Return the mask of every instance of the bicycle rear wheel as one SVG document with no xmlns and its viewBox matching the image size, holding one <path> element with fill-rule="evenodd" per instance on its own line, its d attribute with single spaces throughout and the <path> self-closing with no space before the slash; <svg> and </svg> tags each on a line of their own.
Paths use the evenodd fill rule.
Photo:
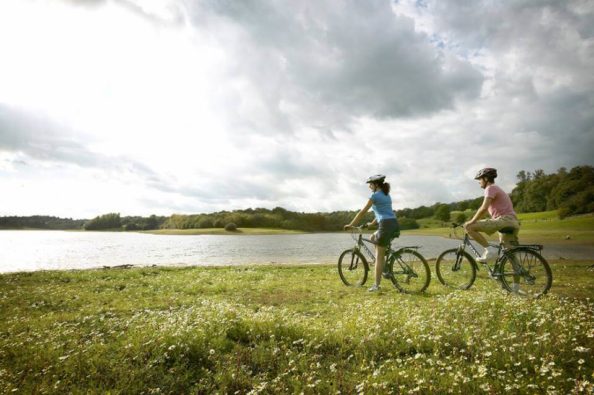
<svg viewBox="0 0 594 395">
<path fill-rule="evenodd" d="M 354 249 L 350 249 L 343 252 L 340 256 L 338 262 L 338 272 L 343 283 L 348 286 L 361 286 L 366 282 L 369 268 L 366 260 L 360 252 Z"/>
<path fill-rule="evenodd" d="M 547 293 L 552 285 L 552 272 L 548 263 L 539 252 L 532 249 L 524 248 L 518 248 L 511 251 L 504 257 L 500 268 L 501 280 L 504 288 L 509 291 L 525 297 L 533 298 L 537 298 Z"/>
<path fill-rule="evenodd" d="M 476 267 L 473 258 L 465 251 L 460 251 L 456 248 L 454 249 L 446 250 L 439 256 L 436 262 L 436 274 L 440 282 L 445 286 L 458 289 L 469 289 L 473 284 L 476 278 Z"/>
<path fill-rule="evenodd" d="M 417 251 L 410 249 L 402 249 L 392 254 L 388 261 L 389 267 L 392 273 L 391 280 L 396 288 L 405 293 L 419 293 L 424 291 L 429 285 L 431 276 L 429 266 L 424 257 Z"/>
</svg>

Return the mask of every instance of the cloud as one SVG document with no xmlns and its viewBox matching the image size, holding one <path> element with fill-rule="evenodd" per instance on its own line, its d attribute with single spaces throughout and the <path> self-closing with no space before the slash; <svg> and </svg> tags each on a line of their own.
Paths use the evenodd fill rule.
<svg viewBox="0 0 594 395">
<path fill-rule="evenodd" d="M 46 117 L 29 114 L 24 111 L 11 108 L 0 104 L 0 150 L 24 152 L 33 159 L 63 161 L 75 163 L 82 166 L 93 166 L 99 163 L 96 157 L 88 152 L 79 142 L 73 141 L 74 132 L 66 125 L 62 125 Z"/>
<path fill-rule="evenodd" d="M 23 164 L 34 161 L 54 163 L 60 163 L 82 167 L 102 169 L 118 174 L 130 173 L 152 182 L 157 182 L 161 181 L 158 175 L 143 163 L 121 156 L 110 156 L 95 152 L 87 148 L 94 140 L 89 136 L 85 136 L 70 127 L 48 117 L 19 110 L 0 104 L 0 151 L 22 153 L 26 159 L 18 160 Z"/>
<path fill-rule="evenodd" d="M 504 156 L 493 162 L 501 162 L 508 169 L 529 169 L 541 167 L 553 172 L 557 167 L 592 163 L 594 136 L 594 124 L 591 110 L 594 99 L 594 47 L 590 30 L 584 27 L 594 25 L 594 5 L 588 1 L 523 1 L 506 2 L 477 1 L 473 2 L 443 1 L 427 1 L 422 8 L 403 5 L 396 10 L 424 22 L 424 31 L 447 51 L 464 57 L 483 72 L 485 80 L 480 98 L 469 100 L 457 110 L 458 137 L 478 145 L 490 152 L 498 152 Z M 517 153 L 515 159 L 510 153 Z"/>
<path fill-rule="evenodd" d="M 283 206 L 298 211 L 360 209 L 369 194 L 364 181 L 370 174 L 387 173 L 398 208 L 473 198 L 481 192 L 472 178 L 478 168 L 488 165 L 500 169 L 498 180 L 507 191 L 513 188 L 517 171 L 541 168 L 550 173 L 558 168 L 592 163 L 594 140 L 594 21 L 591 1 L 413 1 L 320 1 L 288 2 L 266 1 L 96 1 L 88 8 L 68 1 L 27 3 L 9 0 L 0 3 L 0 42 L 7 59 L 0 66 L 0 175 L 0 179 L 18 186 L 19 177 L 44 185 L 42 178 L 59 177 L 76 192 L 82 177 L 88 190 L 99 191 L 106 185 L 126 197 L 126 209 L 142 212 L 196 212 L 238 208 Z M 117 201 L 95 197 L 97 207 L 108 208 Z M 76 195 L 78 200 L 91 199 L 88 195 Z"/>
<path fill-rule="evenodd" d="M 248 101 L 256 104 L 247 112 L 239 112 L 240 123 L 251 122 L 255 133 L 266 130 L 277 133 L 305 125 L 313 125 L 322 129 L 347 128 L 353 120 L 361 116 L 385 118 L 430 114 L 448 108 L 453 108 L 457 99 L 478 97 L 484 77 L 467 61 L 444 54 L 429 43 L 424 34 L 416 33 L 413 19 L 394 15 L 387 1 L 357 2 L 312 2 L 284 3 L 253 0 L 246 2 L 192 2 L 188 13 L 195 29 L 207 29 L 221 47 L 235 54 L 230 69 L 234 79 L 245 79 L 250 88 L 249 95 L 240 89 L 235 92 L 238 102 Z"/>
</svg>

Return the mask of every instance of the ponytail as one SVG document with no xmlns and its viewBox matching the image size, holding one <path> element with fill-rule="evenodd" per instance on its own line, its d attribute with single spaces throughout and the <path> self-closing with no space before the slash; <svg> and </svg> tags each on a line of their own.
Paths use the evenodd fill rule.
<svg viewBox="0 0 594 395">
<path fill-rule="evenodd" d="M 390 189 L 390 184 L 388 183 L 382 183 L 380 186 L 380 187 L 382 191 L 385 195 L 389 195 Z"/>
</svg>

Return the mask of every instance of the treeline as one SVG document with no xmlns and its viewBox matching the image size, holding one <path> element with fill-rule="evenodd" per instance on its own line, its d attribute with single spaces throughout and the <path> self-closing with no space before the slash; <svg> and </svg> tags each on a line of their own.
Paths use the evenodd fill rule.
<svg viewBox="0 0 594 395">
<path fill-rule="evenodd" d="M 147 230 L 160 229 L 168 217 L 152 215 L 148 217 L 133 216 L 121 217 L 119 213 L 108 213 L 94 218 L 90 221 L 86 221 L 82 227 L 86 230 L 122 230 L 126 231 Z"/>
<path fill-rule="evenodd" d="M 173 229 L 214 228 L 222 228 L 231 223 L 241 228 L 276 228 L 292 230 L 315 231 L 337 231 L 343 229 L 344 225 L 350 222 L 358 211 L 339 211 L 327 213 L 302 213 L 290 211 L 280 207 L 277 207 L 271 210 L 263 208 L 218 212 L 206 214 L 188 215 L 173 215 L 166 220 L 162 227 Z M 413 218 L 399 218 L 402 229 L 412 229 L 420 227 Z M 363 222 L 373 220 L 373 215 L 371 211 L 364 217 Z"/>
<path fill-rule="evenodd" d="M 121 217 L 119 213 L 108 213 L 89 220 L 77 220 L 46 216 L 16 217 L 0 217 L 0 228 L 18 229 L 23 228 L 54 229 L 119 230 L 132 231 L 136 230 L 212 228 L 223 228 L 230 224 L 240 228 L 277 228 L 291 230 L 316 231 L 338 231 L 356 215 L 357 211 L 339 211 L 328 213 L 299 213 L 278 207 L 271 210 L 262 208 L 228 211 L 204 214 L 186 215 L 175 214 L 168 217 L 152 215 L 148 217 L 131 216 Z M 559 169 L 557 173 L 546 175 L 543 170 L 536 170 L 531 173 L 523 170 L 518 173 L 518 182 L 510 195 L 517 212 L 536 212 L 548 210 L 558 210 L 560 218 L 576 214 L 594 212 L 594 168 L 590 166 L 577 166 L 568 171 L 564 168 Z M 434 218 L 443 222 L 453 221 L 462 222 L 466 219 L 465 211 L 479 209 L 484 197 L 480 196 L 476 198 L 450 203 L 437 203 L 433 205 L 402 209 L 396 211 L 402 229 L 415 229 L 419 227 L 417 220 L 427 218 Z M 372 221 L 373 215 L 370 211 L 363 221 Z"/>
<path fill-rule="evenodd" d="M 572 215 L 594 212 L 594 166 L 577 166 L 568 171 L 564 168 L 560 168 L 556 173 L 547 175 L 543 170 L 536 170 L 532 173 L 522 170 L 517 174 L 518 182 L 510 194 L 515 208 L 518 212 L 536 212 L 550 210 L 558 210 L 559 217 L 563 218 Z"/>
<path fill-rule="evenodd" d="M 434 217 L 446 221 L 451 211 L 464 211 L 468 209 L 477 210 L 481 205 L 483 200 L 482 196 L 474 199 L 470 199 L 457 202 L 447 203 L 442 203 L 438 202 L 431 206 L 421 206 L 413 209 L 409 208 L 398 210 L 396 212 L 399 218 L 405 218 L 418 219 Z"/>
<path fill-rule="evenodd" d="M 121 217 L 119 213 L 109 213 L 94 218 L 90 220 L 86 219 L 80 219 L 62 218 L 50 216 L 8 216 L 0 217 L 0 229 L 37 229 L 60 230 L 148 230 L 159 229 L 168 217 L 152 215 L 148 217 L 132 216 Z"/>
<path fill-rule="evenodd" d="M 4 216 L 0 218 L 0 228 L 9 229 L 37 229 L 60 230 L 82 229 L 81 228 L 87 220 L 81 219 L 62 218 L 51 216 L 28 216 L 24 217 L 14 216 Z"/>
<path fill-rule="evenodd" d="M 186 215 L 173 215 L 163 224 L 163 228 L 180 229 L 203 228 L 222 228 L 231 223 L 241 228 L 276 228 L 292 230 L 315 231 L 332 231 L 339 230 L 353 218 L 356 212 L 350 211 L 340 211 L 328 213 L 303 213 L 293 212 L 277 206 L 273 210 L 262 208 L 217 212 L 208 214 Z M 372 216 L 368 215 L 366 220 L 371 222 Z"/>
</svg>

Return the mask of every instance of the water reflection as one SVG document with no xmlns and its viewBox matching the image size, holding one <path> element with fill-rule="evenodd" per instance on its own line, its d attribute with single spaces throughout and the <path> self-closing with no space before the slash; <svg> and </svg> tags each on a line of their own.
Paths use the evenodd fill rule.
<svg viewBox="0 0 594 395">
<path fill-rule="evenodd" d="M 334 233 L 283 235 L 250 235 L 236 236 L 214 235 L 176 236 L 115 232 L 16 231 L 0 231 L 0 272 L 28 271 L 46 269 L 79 269 L 130 264 L 135 265 L 235 265 L 251 263 L 334 263 L 341 251 L 352 246 L 354 242 L 348 233 Z M 403 236 L 394 243 L 398 245 L 415 245 L 422 246 L 420 251 L 426 258 L 435 258 L 441 251 L 458 245 L 458 241 L 434 236 Z M 556 251 L 549 249 L 549 253 Z"/>
</svg>

